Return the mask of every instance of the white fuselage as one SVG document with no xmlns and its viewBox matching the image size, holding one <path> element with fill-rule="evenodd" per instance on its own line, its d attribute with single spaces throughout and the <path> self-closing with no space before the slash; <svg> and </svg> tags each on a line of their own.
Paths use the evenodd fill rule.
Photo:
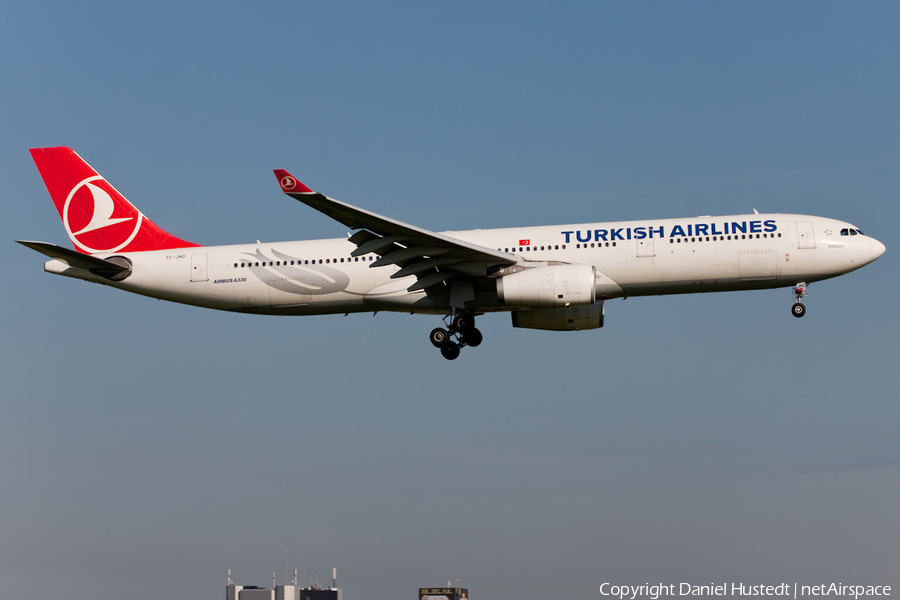
<svg viewBox="0 0 900 600">
<path fill-rule="evenodd" d="M 556 262 L 593 265 L 597 270 L 597 298 L 773 288 L 834 277 L 862 267 L 883 254 L 884 246 L 873 238 L 858 233 L 851 224 L 831 219 L 800 215 L 754 214 L 748 215 L 445 232 L 447 236 L 514 255 L 522 265 Z M 417 278 L 390 279 L 400 268 L 394 265 L 370 268 L 377 256 L 350 257 L 356 246 L 345 239 L 316 240 L 205 247 L 113 254 L 129 258 L 133 265 L 132 275 L 120 282 L 111 281 L 53 259 L 44 265 L 47 271 L 98 282 L 135 293 L 208 308 L 264 314 L 303 315 L 387 310 L 444 314 L 448 307 L 446 295 L 428 298 L 423 291 L 406 292 Z M 476 310 L 483 312 L 515 309 L 501 304 L 490 288 L 477 291 Z"/>
</svg>

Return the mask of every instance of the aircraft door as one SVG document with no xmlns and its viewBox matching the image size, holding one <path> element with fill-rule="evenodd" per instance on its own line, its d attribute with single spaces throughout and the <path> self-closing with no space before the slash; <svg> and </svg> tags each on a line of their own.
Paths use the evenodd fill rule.
<svg viewBox="0 0 900 600">
<path fill-rule="evenodd" d="M 801 221 L 796 223 L 798 234 L 798 248 L 803 249 L 812 249 L 816 248 L 815 238 L 812 223 L 808 221 Z"/>
<path fill-rule="evenodd" d="M 205 254 L 193 254 L 191 260 L 191 282 L 204 282 L 208 280 L 207 269 L 207 259 L 208 255 L 204 253 Z"/>
</svg>

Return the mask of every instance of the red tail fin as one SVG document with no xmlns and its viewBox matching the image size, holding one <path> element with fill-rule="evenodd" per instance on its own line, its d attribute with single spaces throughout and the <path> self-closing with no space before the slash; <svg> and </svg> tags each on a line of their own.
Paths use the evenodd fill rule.
<svg viewBox="0 0 900 600">
<path fill-rule="evenodd" d="M 85 253 L 144 251 L 198 246 L 178 238 L 164 231 L 139 211 L 76 153 L 70 147 L 36 148 L 30 151 L 70 238 L 78 251 Z"/>
</svg>

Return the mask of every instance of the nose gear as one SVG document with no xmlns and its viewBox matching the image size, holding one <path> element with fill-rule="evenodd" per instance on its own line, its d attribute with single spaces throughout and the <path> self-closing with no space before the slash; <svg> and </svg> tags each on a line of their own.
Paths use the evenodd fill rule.
<svg viewBox="0 0 900 600">
<path fill-rule="evenodd" d="M 794 303 L 792 307 L 792 315 L 798 318 L 805 316 L 806 308 L 802 302 L 802 298 L 806 297 L 807 284 L 804 282 L 799 282 L 792 289 L 794 299 Z"/>
</svg>

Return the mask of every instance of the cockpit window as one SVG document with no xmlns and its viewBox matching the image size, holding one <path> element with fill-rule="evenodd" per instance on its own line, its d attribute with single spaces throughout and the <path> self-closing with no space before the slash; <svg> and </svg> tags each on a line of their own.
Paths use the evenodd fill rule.
<svg viewBox="0 0 900 600">
<path fill-rule="evenodd" d="M 850 229 L 850 234 L 851 236 L 855 236 L 858 235 L 857 230 L 853 229 Z"/>
<path fill-rule="evenodd" d="M 843 236 L 848 236 L 849 234 L 849 230 L 845 228 L 840 231 L 840 235 Z"/>
<path fill-rule="evenodd" d="M 862 231 L 857 229 L 856 232 L 860 235 L 865 235 Z"/>
</svg>

